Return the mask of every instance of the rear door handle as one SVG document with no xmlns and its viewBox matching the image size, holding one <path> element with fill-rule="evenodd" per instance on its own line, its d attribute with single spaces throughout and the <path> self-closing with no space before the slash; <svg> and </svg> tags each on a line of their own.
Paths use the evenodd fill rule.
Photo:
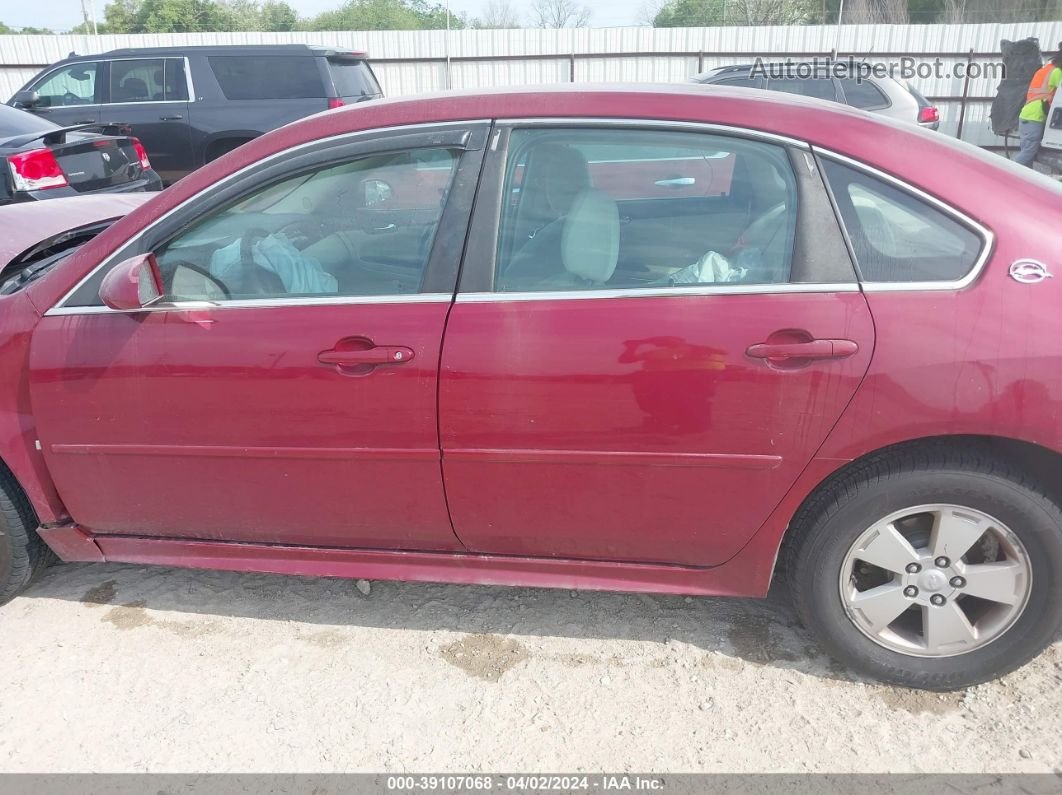
<svg viewBox="0 0 1062 795">
<path fill-rule="evenodd" d="M 164 115 L 159 117 L 162 121 L 174 121 L 183 119 L 183 115 Z"/>
<path fill-rule="evenodd" d="M 97 123 L 97 119 L 84 119 L 73 122 L 75 124 L 93 124 Z"/>
<path fill-rule="evenodd" d="M 842 339 L 814 339 L 810 341 L 778 343 L 760 343 L 750 346 L 746 352 L 749 357 L 777 361 L 835 359 L 848 357 L 858 352 L 858 344 L 854 341 Z"/>
</svg>

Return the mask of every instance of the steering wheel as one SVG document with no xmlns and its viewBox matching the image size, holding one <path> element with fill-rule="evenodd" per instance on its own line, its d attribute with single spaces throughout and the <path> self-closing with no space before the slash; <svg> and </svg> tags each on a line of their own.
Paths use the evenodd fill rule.
<svg viewBox="0 0 1062 795">
<path fill-rule="evenodd" d="M 63 96 L 63 105 L 72 105 L 83 104 L 84 100 L 79 96 L 70 91 L 66 91 Z"/>
<path fill-rule="evenodd" d="M 333 223 L 308 217 L 291 221 L 278 229 L 276 233 L 285 234 L 296 248 L 301 250 L 314 243 L 318 242 L 332 232 Z"/>
</svg>

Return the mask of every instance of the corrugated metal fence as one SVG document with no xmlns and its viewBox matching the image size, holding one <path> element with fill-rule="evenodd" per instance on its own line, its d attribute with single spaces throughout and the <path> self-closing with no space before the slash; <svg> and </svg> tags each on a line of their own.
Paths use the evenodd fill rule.
<svg viewBox="0 0 1062 795">
<path fill-rule="evenodd" d="M 680 82 L 697 72 L 716 66 L 749 61 L 760 56 L 774 60 L 804 59 L 836 52 L 885 63 L 906 61 L 924 71 L 911 80 L 920 91 L 941 107 L 944 131 L 980 145 L 1000 145 L 988 126 L 989 105 L 1001 75 L 991 64 L 998 64 L 1000 40 L 1037 36 L 1046 50 L 1062 40 L 1062 21 L 1037 24 L 893 26 L 672 28 L 544 29 L 500 30 L 116 35 L 0 36 L 0 94 L 6 99 L 44 66 L 72 53 L 89 54 L 124 47 L 267 43 L 310 43 L 369 51 L 386 94 L 396 96 L 439 90 L 567 82 Z"/>
</svg>

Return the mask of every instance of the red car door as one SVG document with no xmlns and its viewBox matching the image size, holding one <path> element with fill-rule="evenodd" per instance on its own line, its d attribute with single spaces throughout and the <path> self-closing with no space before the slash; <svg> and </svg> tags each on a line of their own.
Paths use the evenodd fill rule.
<svg viewBox="0 0 1062 795">
<path fill-rule="evenodd" d="M 31 393 L 43 451 L 61 497 L 74 519 L 92 532 L 322 546 L 438 550 L 460 549 L 448 519 L 441 479 L 436 419 L 438 357 L 488 124 L 383 133 L 271 159 L 237 181 L 220 184 L 144 233 L 108 264 L 148 250 L 156 254 L 165 287 L 163 301 L 144 312 L 118 312 L 102 306 L 97 294 L 106 264 L 41 320 L 31 344 Z"/>
<path fill-rule="evenodd" d="M 873 324 L 815 162 L 801 146 L 684 128 L 541 124 L 506 130 L 484 173 L 494 192 L 482 188 L 458 298 L 449 318 L 440 377 L 440 428 L 448 501 L 457 534 L 471 550 L 499 554 L 714 566 L 735 554 L 759 528 L 812 457 L 850 400 L 868 367 L 874 343 Z"/>
</svg>

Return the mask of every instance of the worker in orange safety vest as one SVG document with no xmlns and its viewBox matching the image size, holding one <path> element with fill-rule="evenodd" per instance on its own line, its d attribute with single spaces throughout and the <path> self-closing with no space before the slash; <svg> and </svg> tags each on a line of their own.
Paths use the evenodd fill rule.
<svg viewBox="0 0 1062 795">
<path fill-rule="evenodd" d="M 1024 106 L 1019 117 L 1019 134 L 1020 150 L 1014 161 L 1020 164 L 1031 168 L 1039 151 L 1044 134 L 1049 110 L 1057 90 L 1062 83 L 1062 41 L 1058 51 L 1046 65 L 1036 72 L 1031 81 Z"/>
</svg>

